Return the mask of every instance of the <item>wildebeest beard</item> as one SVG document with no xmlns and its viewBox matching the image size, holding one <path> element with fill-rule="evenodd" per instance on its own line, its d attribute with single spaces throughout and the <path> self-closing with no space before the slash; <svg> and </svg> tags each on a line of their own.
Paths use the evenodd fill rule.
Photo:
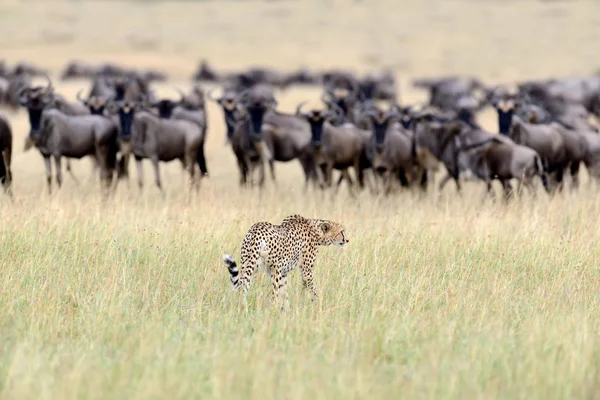
<svg viewBox="0 0 600 400">
<path fill-rule="evenodd" d="M 233 110 L 230 110 L 226 108 L 224 108 L 225 117 L 226 129 L 226 134 L 228 139 L 232 139 L 233 136 L 235 131 L 235 115 Z"/>
<path fill-rule="evenodd" d="M 92 115 L 103 115 L 104 113 L 105 106 L 99 106 L 97 107 L 90 107 L 90 111 Z"/>
<path fill-rule="evenodd" d="M 376 150 L 380 151 L 383 149 L 386 133 L 388 126 L 388 121 L 384 121 L 383 123 L 373 121 L 373 126 L 375 135 Z"/>
<path fill-rule="evenodd" d="M 324 120 L 320 120 L 316 121 L 312 120 L 310 121 L 312 137 L 311 140 L 313 145 L 318 147 L 321 146 L 322 139 L 322 135 Z"/>
<path fill-rule="evenodd" d="M 499 133 L 507 135 L 509 132 L 512 120 L 513 114 L 514 111 L 512 109 L 508 111 L 498 110 Z"/>
<path fill-rule="evenodd" d="M 30 125 L 30 136 L 33 137 L 41 135 L 41 124 L 42 118 L 43 108 L 27 108 Z"/>
<path fill-rule="evenodd" d="M 252 138 L 257 139 L 262 139 L 262 125 L 264 117 L 266 110 L 263 106 L 255 106 L 253 107 L 249 107 L 248 110 L 251 122 L 251 133 Z"/>
<path fill-rule="evenodd" d="M 130 140 L 132 133 L 131 133 L 134 117 L 134 112 L 131 108 L 130 111 L 126 112 L 123 110 L 119 110 L 119 119 L 120 119 L 122 139 L 126 141 Z"/>
</svg>

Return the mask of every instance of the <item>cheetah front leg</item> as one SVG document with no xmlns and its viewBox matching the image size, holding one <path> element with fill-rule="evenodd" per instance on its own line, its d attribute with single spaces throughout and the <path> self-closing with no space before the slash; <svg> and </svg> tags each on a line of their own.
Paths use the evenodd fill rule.
<svg viewBox="0 0 600 400">
<path fill-rule="evenodd" d="M 315 302 L 314 301 L 318 299 L 318 296 L 314 284 L 313 280 L 312 271 L 316 258 L 316 254 L 309 254 L 304 256 L 300 263 L 299 268 L 301 272 L 303 287 L 308 290 L 311 296 L 311 301 Z"/>
<path fill-rule="evenodd" d="M 289 305 L 289 300 L 287 288 L 287 275 L 283 273 L 282 268 L 278 267 L 271 268 L 272 290 L 272 296 L 274 302 L 278 303 L 281 311 L 285 311 L 285 310 Z"/>
</svg>

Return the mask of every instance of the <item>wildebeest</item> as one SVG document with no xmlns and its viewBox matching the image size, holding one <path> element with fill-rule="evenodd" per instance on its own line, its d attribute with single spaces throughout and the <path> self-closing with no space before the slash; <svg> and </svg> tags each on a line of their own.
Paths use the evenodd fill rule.
<svg viewBox="0 0 600 400">
<path fill-rule="evenodd" d="M 367 144 L 366 154 L 374 172 L 383 177 L 383 181 L 385 194 L 390 194 L 394 176 L 399 179 L 402 186 L 406 187 L 415 180 L 414 168 L 416 167 L 416 143 L 413 133 L 403 128 L 397 121 L 401 116 L 394 110 L 369 109 L 367 114 L 371 121 L 372 134 Z"/>
<path fill-rule="evenodd" d="M 319 178 L 320 184 L 330 187 L 332 183 L 332 169 L 341 170 L 341 178 L 346 179 L 351 190 L 353 183 L 349 173 L 349 168 L 352 167 L 361 188 L 364 184 L 364 169 L 369 166 L 366 157 L 366 145 L 371 135 L 369 131 L 360 129 L 350 123 L 338 127 L 331 124 L 327 121 L 334 117 L 331 112 L 315 109 L 308 112 L 301 112 L 302 102 L 297 108 L 296 114 L 304 117 L 310 125 L 312 136 L 308 149 L 314 162 L 316 172 Z M 340 178 L 338 185 L 342 182 Z"/>
<path fill-rule="evenodd" d="M 525 185 L 532 192 L 534 188 L 532 179 L 536 176 L 540 177 L 544 185 L 548 189 L 547 182 L 541 158 L 536 151 L 528 147 L 519 145 L 495 135 L 481 142 L 465 146 L 461 144 L 459 150 L 467 155 L 467 162 L 469 170 L 477 177 L 485 182 L 487 186 L 487 193 L 492 193 L 492 181 L 497 178 L 503 186 L 506 200 L 511 194 L 512 188 L 510 184 L 510 179 L 517 179 L 519 184 Z"/>
<path fill-rule="evenodd" d="M 464 99 L 472 99 L 482 107 L 486 103 L 487 97 L 487 92 L 482 84 L 478 79 L 470 78 L 447 77 L 438 79 L 418 79 L 413 81 L 413 86 L 419 88 L 425 89 L 429 91 L 429 105 L 438 108 L 443 111 L 458 111 L 459 100 Z"/>
<path fill-rule="evenodd" d="M 219 99 L 215 99 L 223 108 L 231 144 L 240 170 L 240 184 L 244 186 L 257 168 L 259 172 L 258 184 L 262 187 L 265 177 L 264 164 L 268 162 L 273 181 L 277 180 L 275 176 L 274 161 L 287 162 L 295 159 L 299 160 L 305 174 L 306 181 L 314 177 L 312 169 L 312 164 L 305 150 L 310 141 L 310 129 L 308 123 L 302 118 L 292 114 L 280 113 L 274 109 L 277 103 L 270 86 L 261 84 L 245 91 L 236 96 L 230 93 L 228 97 L 223 96 Z"/>
<path fill-rule="evenodd" d="M 200 128 L 202 136 L 201 137 L 200 146 L 198 150 L 198 163 L 202 176 L 208 177 L 209 173 L 208 172 L 205 152 L 204 148 L 208 130 L 208 118 L 205 103 L 205 98 L 204 91 L 198 86 L 194 86 L 188 95 L 180 92 L 181 96 L 179 101 L 173 109 L 171 118 L 175 119 L 186 120 L 195 124 Z"/>
<path fill-rule="evenodd" d="M 42 155 L 45 162 L 48 189 L 51 193 L 52 177 L 51 156 L 55 163 L 56 182 L 60 188 L 62 181 L 61 157 L 78 158 L 94 155 L 100 165 L 101 173 L 101 178 L 104 188 L 108 189 L 115 166 L 117 147 L 117 132 L 114 125 L 106 118 L 95 115 L 83 115 L 71 116 L 64 113 L 55 108 L 48 108 L 53 101 L 54 93 L 50 80 L 45 88 L 26 88 L 21 94 L 20 102 L 27 110 L 29 116 L 30 128 L 28 144 L 36 147 Z"/>
<path fill-rule="evenodd" d="M 30 78 L 26 75 L 15 75 L 14 73 L 10 73 L 0 78 L 0 106 L 4 106 L 12 111 L 16 111 L 20 107 L 19 96 L 19 92 L 30 85 Z"/>
<path fill-rule="evenodd" d="M 534 124 L 523 121 L 519 116 L 515 115 L 515 103 L 511 101 L 504 101 L 494 105 L 498 114 L 499 128 L 500 134 L 510 137 L 514 142 L 534 149 L 540 156 L 543 162 L 544 168 L 553 179 L 553 185 L 562 188 L 563 177 L 565 169 L 569 166 L 571 160 L 569 160 L 563 132 L 556 124 Z"/>
<path fill-rule="evenodd" d="M 234 133 L 238 117 L 241 111 L 238 108 L 238 98 L 240 94 L 232 88 L 224 86 L 222 96 L 218 98 L 212 97 L 212 91 L 209 91 L 207 95 L 210 100 L 218 104 L 222 108 L 226 130 L 225 134 L 226 142 L 230 144 Z"/>
<path fill-rule="evenodd" d="M 160 191 L 164 193 L 160 176 L 159 162 L 169 162 L 177 159 L 181 161 L 189 173 L 192 187 L 197 186 L 199 182 L 195 177 L 195 167 L 196 163 L 200 164 L 200 148 L 202 137 L 202 131 L 198 125 L 186 120 L 164 119 L 148 111 L 144 111 L 141 103 L 126 101 L 110 102 L 109 107 L 110 112 L 117 112 L 119 116 L 120 126 L 119 134 L 120 138 L 120 147 L 124 157 L 128 157 L 130 152 L 134 155 L 138 172 L 138 187 L 143 188 L 143 172 L 142 159 L 151 159 L 155 175 L 155 182 Z"/>
<path fill-rule="evenodd" d="M 12 149 L 12 130 L 9 122 L 4 116 L 0 115 L 0 181 L 6 194 L 11 194 L 12 175 L 11 169 Z"/>
<path fill-rule="evenodd" d="M 368 128 L 368 121 L 363 119 L 364 115 L 359 96 L 361 94 L 359 84 L 353 76 L 339 73 L 340 74 L 334 74 L 330 77 L 326 76 L 324 83 L 324 92 L 321 99 L 327 106 L 327 110 L 340 117 L 330 121 L 335 125 L 340 125 L 346 122 L 352 123 L 362 128 Z M 341 114 L 338 110 L 342 110 Z"/>
</svg>

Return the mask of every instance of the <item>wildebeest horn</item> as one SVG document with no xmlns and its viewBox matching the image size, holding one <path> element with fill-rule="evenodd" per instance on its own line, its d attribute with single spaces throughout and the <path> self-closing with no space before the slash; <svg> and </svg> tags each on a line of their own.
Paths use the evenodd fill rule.
<svg viewBox="0 0 600 400">
<path fill-rule="evenodd" d="M 370 109 L 366 110 L 366 115 L 371 117 L 376 118 L 379 116 L 376 110 L 374 109 Z"/>
<path fill-rule="evenodd" d="M 28 95 L 31 91 L 32 89 L 29 87 L 25 87 L 21 89 L 18 92 L 19 103 L 23 106 L 24 106 L 27 104 L 28 100 Z"/>
<path fill-rule="evenodd" d="M 330 100 L 331 102 L 330 98 L 325 97 L 327 96 L 331 97 L 331 92 L 327 89 L 326 88 L 325 93 L 322 93 L 321 97 L 321 101 L 325 104 L 329 104 Z"/>
<path fill-rule="evenodd" d="M 44 90 L 44 93 L 48 94 L 52 92 L 53 90 L 52 82 L 50 78 L 47 74 L 48 73 L 44 72 L 43 75 L 47 81 L 48 84 Z"/>
<path fill-rule="evenodd" d="M 335 102 L 329 102 L 331 103 L 327 103 L 331 106 L 331 108 L 335 110 L 335 116 L 341 120 L 339 121 L 343 121 L 344 117 L 344 110 Z"/>
<path fill-rule="evenodd" d="M 179 93 L 180 97 L 179 103 L 182 103 L 184 101 L 185 97 L 185 96 L 184 92 L 180 89 L 176 87 L 174 89 Z"/>
<path fill-rule="evenodd" d="M 298 116 L 302 115 L 301 110 L 302 106 L 308 102 L 306 101 L 304 101 L 299 104 L 298 105 L 296 109 L 295 114 Z"/>
<path fill-rule="evenodd" d="M 86 100 L 81 97 L 81 93 L 83 90 L 84 89 L 80 89 L 78 92 L 76 97 L 78 101 L 82 102 L 85 105 L 89 104 L 88 103 Z"/>
<path fill-rule="evenodd" d="M 249 89 L 246 89 L 244 90 L 238 94 L 237 99 L 238 103 L 244 105 L 242 106 L 246 106 L 246 99 L 249 93 Z"/>
</svg>

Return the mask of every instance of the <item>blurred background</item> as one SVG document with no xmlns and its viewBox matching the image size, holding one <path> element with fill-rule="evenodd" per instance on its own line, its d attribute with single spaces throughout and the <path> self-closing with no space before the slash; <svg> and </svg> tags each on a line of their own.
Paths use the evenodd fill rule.
<svg viewBox="0 0 600 400">
<path fill-rule="evenodd" d="M 260 67 L 287 74 L 300 70 L 319 73 L 329 69 L 344 69 L 360 75 L 388 72 L 394 75 L 399 103 L 420 102 L 428 98 L 427 92 L 412 87 L 412 79 L 457 76 L 478 78 L 486 85 L 504 84 L 531 79 L 572 76 L 588 76 L 599 69 L 600 3 L 592 1 L 547 1 L 399 0 L 353 1 L 320 0 L 289 1 L 27 1 L 3 0 L 0 5 L 0 57 L 7 72 L 21 63 L 48 71 L 58 91 L 71 101 L 82 88 L 84 96 L 91 86 L 91 78 L 62 81 L 60 76 L 72 62 L 95 68 L 107 64 L 143 71 L 151 70 L 163 74 L 166 81 L 153 82 L 153 87 L 160 96 L 178 96 L 176 89 L 189 90 L 202 62 L 219 75 Z M 223 160 L 226 165 L 219 173 L 235 177 L 235 162 L 230 150 L 223 148 L 223 113 L 213 104 L 209 104 L 208 160 Z M 29 167 L 34 165 L 34 175 L 42 174 L 42 162 L 37 152 L 21 153 L 20 148 L 27 126 L 24 110 L 20 109 L 11 117 L 18 146 L 14 169 L 28 174 Z M 301 100 L 318 101 L 322 88 L 299 86 L 277 92 L 280 110 L 293 110 Z M 478 116 L 483 127 L 496 131 L 494 110 L 487 109 Z"/>
</svg>

